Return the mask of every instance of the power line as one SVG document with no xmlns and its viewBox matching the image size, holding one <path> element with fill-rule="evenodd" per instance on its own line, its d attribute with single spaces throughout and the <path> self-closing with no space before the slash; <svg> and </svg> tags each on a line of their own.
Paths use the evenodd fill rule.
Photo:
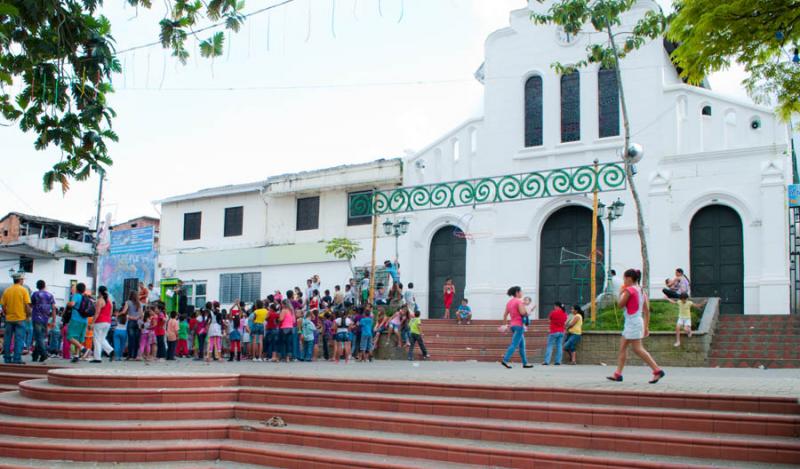
<svg viewBox="0 0 800 469">
<path fill-rule="evenodd" d="M 295 1 L 296 0 L 284 0 L 276 4 L 271 5 L 244 15 L 245 19 L 270 10 L 284 6 Z M 151 47 L 161 45 L 161 40 L 152 42 L 132 47 L 118 51 L 116 51 L 116 55 L 119 55 L 137 50 Z M 188 32 L 186 37 L 195 36 L 200 33 L 223 26 L 227 23 L 223 21 Z"/>
<path fill-rule="evenodd" d="M 234 87 L 197 87 L 175 88 L 125 88 L 116 91 L 224 91 L 228 91 L 232 92 L 241 91 L 278 90 L 321 89 L 351 88 L 366 87 L 404 86 L 415 85 L 438 85 L 473 82 L 475 79 L 446 79 L 442 80 L 422 80 L 387 82 L 376 82 L 327 84 L 321 83 L 317 84 L 297 85 L 270 85 L 256 86 Z"/>
</svg>

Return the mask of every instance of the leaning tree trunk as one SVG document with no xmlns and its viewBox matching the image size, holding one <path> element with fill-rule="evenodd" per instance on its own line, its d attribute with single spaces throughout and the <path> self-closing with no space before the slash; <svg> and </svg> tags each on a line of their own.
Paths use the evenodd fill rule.
<svg viewBox="0 0 800 469">
<path fill-rule="evenodd" d="M 630 126 L 620 68 L 620 59 L 610 24 L 606 21 L 606 29 L 612 50 L 614 54 L 616 79 L 618 84 L 622 113 L 624 132 L 624 139 L 623 158 L 626 176 L 634 202 L 637 218 L 637 230 L 640 242 L 642 262 L 642 288 L 645 293 L 649 295 L 649 275 L 650 265 L 645 230 L 645 224 L 641 201 L 635 183 L 632 165 L 627 158 L 627 151 L 630 145 Z"/>
</svg>

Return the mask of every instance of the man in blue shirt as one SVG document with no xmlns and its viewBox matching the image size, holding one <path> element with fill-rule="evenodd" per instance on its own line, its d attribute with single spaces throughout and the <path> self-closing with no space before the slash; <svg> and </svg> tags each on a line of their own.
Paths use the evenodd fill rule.
<svg viewBox="0 0 800 469">
<path fill-rule="evenodd" d="M 359 325 L 361 333 L 360 341 L 361 361 L 372 360 L 371 354 L 373 342 L 373 332 L 374 324 L 373 319 L 371 316 L 371 311 L 366 310 L 363 317 L 359 320 Z"/>
<path fill-rule="evenodd" d="M 67 305 L 72 310 L 67 332 L 67 340 L 80 352 L 73 356 L 72 361 L 74 363 L 78 362 L 87 351 L 83 344 L 86 338 L 86 332 L 88 324 L 87 318 L 81 317 L 79 311 L 86 289 L 85 283 L 78 283 L 75 288 L 75 291 Z"/>
<path fill-rule="evenodd" d="M 53 295 L 46 290 L 46 285 L 44 280 L 38 280 L 36 284 L 37 290 L 31 295 L 34 349 L 32 356 L 33 362 L 44 362 L 48 357 L 45 345 L 45 340 L 48 322 L 52 319 L 54 324 L 57 311 Z"/>
</svg>

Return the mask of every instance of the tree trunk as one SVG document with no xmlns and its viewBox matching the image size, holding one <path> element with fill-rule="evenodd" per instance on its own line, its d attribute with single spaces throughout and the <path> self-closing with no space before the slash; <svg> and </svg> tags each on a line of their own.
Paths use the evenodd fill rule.
<svg viewBox="0 0 800 469">
<path fill-rule="evenodd" d="M 624 132 L 624 146 L 622 155 L 627 179 L 634 202 L 637 218 L 637 231 L 640 242 L 642 262 L 642 288 L 645 293 L 649 295 L 649 273 L 650 267 L 642 205 L 635 183 L 633 169 L 627 157 L 627 150 L 630 145 L 630 126 L 623 85 L 621 77 L 620 60 L 617 48 L 611 28 L 610 24 L 606 21 L 606 29 L 615 60 L 615 72 L 619 90 L 622 113 Z"/>
</svg>

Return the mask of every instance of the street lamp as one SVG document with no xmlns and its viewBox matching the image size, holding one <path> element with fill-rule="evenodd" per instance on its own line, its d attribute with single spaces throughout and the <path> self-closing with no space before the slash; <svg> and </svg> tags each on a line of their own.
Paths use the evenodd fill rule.
<svg viewBox="0 0 800 469">
<path fill-rule="evenodd" d="M 400 236 L 407 233 L 410 222 L 404 218 L 395 222 L 389 219 L 383 222 L 384 231 L 387 236 L 394 236 L 395 240 L 395 261 L 397 261 L 399 254 L 398 241 Z"/>
<path fill-rule="evenodd" d="M 606 219 L 608 223 L 608 240 L 607 259 L 608 267 L 607 271 L 606 294 L 613 294 L 612 289 L 611 270 L 613 270 L 612 265 L 612 231 L 611 227 L 613 221 L 619 218 L 623 215 L 625 205 L 619 198 L 607 207 L 604 203 L 599 203 L 597 213 L 600 220 Z"/>
</svg>

